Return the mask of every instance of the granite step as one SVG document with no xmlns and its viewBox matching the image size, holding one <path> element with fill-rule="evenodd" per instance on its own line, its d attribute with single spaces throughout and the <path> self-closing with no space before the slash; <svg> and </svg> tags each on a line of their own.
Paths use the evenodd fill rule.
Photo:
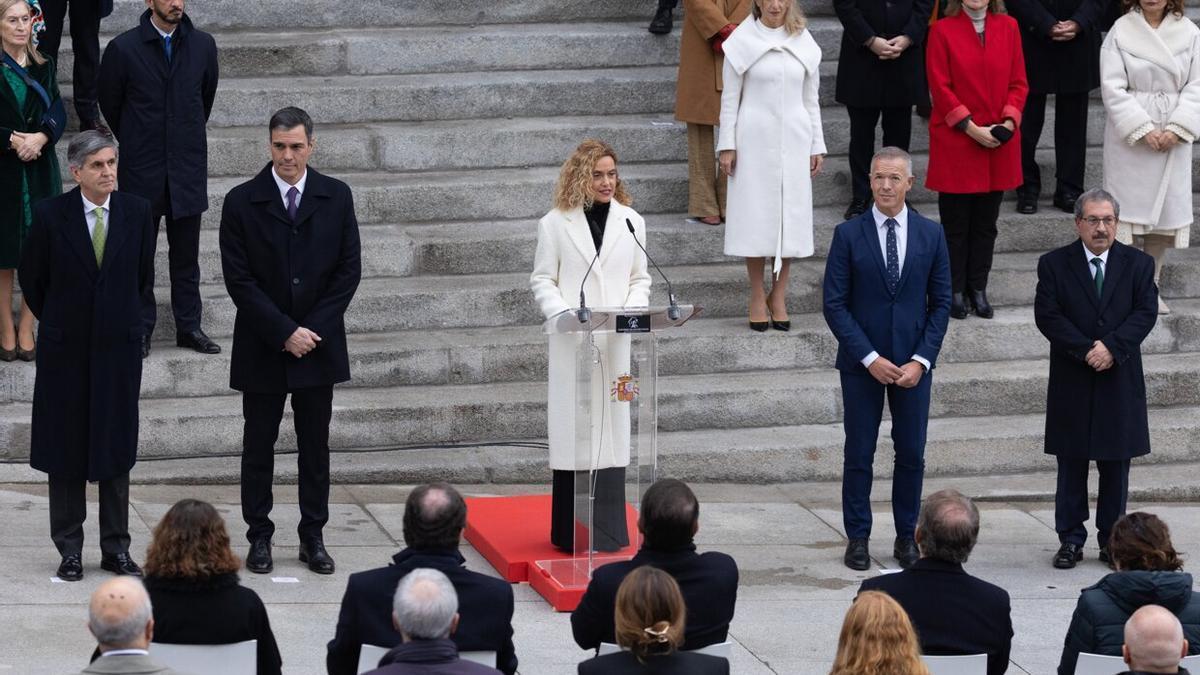
<svg viewBox="0 0 1200 675">
<path fill-rule="evenodd" d="M 545 435 L 545 382 L 523 382 L 498 385 L 466 385 L 384 388 L 341 388 L 335 395 L 330 445 L 340 450 L 537 438 Z M 664 432 L 838 424 L 842 414 L 837 371 L 824 367 L 818 370 L 783 370 L 661 377 L 658 386 L 659 429 Z M 1044 358 L 1015 361 L 943 364 L 936 370 L 931 418 L 976 417 L 981 425 L 1000 416 L 1043 414 L 1048 363 Z M 239 395 L 149 399 L 141 403 L 140 455 L 148 457 L 185 457 L 239 452 L 242 431 Z M 1200 352 L 1147 355 L 1144 359 L 1148 405 L 1156 407 L 1200 406 L 1200 388 L 1194 387 L 1193 374 L 1200 366 Z M 11 403 L 0 406 L 0 458 L 17 461 L 27 457 L 30 411 L 29 403 Z M 286 421 L 281 432 L 280 448 L 295 447 Z"/>
</svg>

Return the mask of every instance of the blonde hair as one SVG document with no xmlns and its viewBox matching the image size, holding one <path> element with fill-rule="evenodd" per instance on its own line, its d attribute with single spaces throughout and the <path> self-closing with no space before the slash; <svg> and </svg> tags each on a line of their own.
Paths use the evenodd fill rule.
<svg viewBox="0 0 1200 675">
<path fill-rule="evenodd" d="M 593 171 L 597 163 L 604 157 L 611 157 L 614 163 L 619 162 L 615 150 L 608 144 L 596 139 L 587 139 L 581 143 L 562 165 L 554 196 L 554 206 L 562 211 L 568 211 L 579 207 L 590 208 L 595 198 L 591 185 Z M 619 177 L 613 195 L 614 200 L 628 207 L 633 201 L 626 191 L 624 183 Z"/>
<path fill-rule="evenodd" d="M 40 65 L 46 63 L 47 59 L 37 50 L 34 44 L 34 29 L 33 22 L 34 14 L 33 7 L 25 0 L 0 0 L 0 17 L 3 17 L 13 6 L 20 5 L 26 8 L 31 18 L 30 33 L 25 49 L 31 61 Z"/>
<path fill-rule="evenodd" d="M 678 649 L 683 642 L 686 616 L 686 608 L 678 585 L 672 576 L 661 570 L 648 566 L 641 566 L 629 573 L 621 583 L 617 592 L 615 607 L 615 637 L 618 644 L 631 652 L 642 662 L 650 653 L 669 653 Z"/>
<path fill-rule="evenodd" d="M 839 638 L 837 655 L 830 675 L 930 675 L 922 660 L 914 628 L 902 607 L 887 594 L 876 591 L 865 591 L 860 593 L 846 614 Z"/>
<path fill-rule="evenodd" d="M 787 33 L 790 35 L 798 33 L 806 27 L 807 23 L 806 17 L 800 7 L 798 0 L 790 0 L 788 8 L 785 13 L 783 24 Z M 760 0 L 754 0 L 752 7 L 752 13 L 755 19 L 761 21 L 762 12 L 759 6 Z"/>
<path fill-rule="evenodd" d="M 1003 0 L 989 0 L 988 7 L 988 11 L 994 14 L 1006 14 L 1007 10 Z M 962 4 L 961 0 L 948 0 L 944 16 L 952 16 L 958 14 L 962 9 Z"/>
</svg>

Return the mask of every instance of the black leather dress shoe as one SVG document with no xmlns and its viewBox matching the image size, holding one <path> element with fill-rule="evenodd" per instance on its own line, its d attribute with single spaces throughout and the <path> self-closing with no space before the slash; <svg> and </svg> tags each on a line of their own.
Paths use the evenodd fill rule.
<svg viewBox="0 0 1200 675">
<path fill-rule="evenodd" d="M 958 319 L 965 319 L 967 316 L 967 310 L 962 293 L 954 292 L 952 295 L 952 305 L 950 311 L 951 318 Z"/>
<path fill-rule="evenodd" d="M 271 539 L 259 539 L 252 542 L 248 553 L 245 560 L 246 567 L 250 572 L 258 574 L 265 574 L 273 571 L 273 563 L 271 551 Z"/>
<path fill-rule="evenodd" d="M 994 310 L 988 301 L 985 290 L 972 290 L 969 295 L 970 302 L 972 306 L 974 313 L 981 318 L 990 319 L 994 317 Z"/>
<path fill-rule="evenodd" d="M 1075 202 L 1079 196 L 1078 194 L 1072 194 L 1056 192 L 1053 197 L 1052 203 L 1057 208 L 1068 213 L 1074 213 Z"/>
<path fill-rule="evenodd" d="M 333 574 L 335 569 L 335 564 L 333 560 L 326 551 L 322 541 L 318 540 L 310 540 L 309 542 L 301 544 L 299 555 L 300 562 L 306 563 L 311 571 L 320 574 Z"/>
<path fill-rule="evenodd" d="M 198 330 L 190 332 L 177 334 L 176 341 L 177 346 L 193 349 L 194 351 L 205 354 L 217 354 L 221 352 L 220 346 L 214 342 L 201 330 Z"/>
<path fill-rule="evenodd" d="M 72 582 L 81 580 L 83 577 L 83 570 L 81 562 L 81 556 L 78 554 L 70 554 L 63 557 L 59 566 L 56 572 L 56 576 L 65 581 Z"/>
<path fill-rule="evenodd" d="M 1075 567 L 1078 562 L 1082 560 L 1083 556 L 1082 546 L 1070 543 L 1063 543 L 1053 559 L 1053 567 L 1060 569 L 1070 569 Z"/>
<path fill-rule="evenodd" d="M 673 12 L 674 0 L 660 0 L 657 11 L 648 28 L 649 32 L 655 34 L 669 34 L 673 26 Z"/>
<path fill-rule="evenodd" d="M 102 569 L 118 575 L 124 575 L 140 577 L 143 576 L 143 572 L 136 562 L 134 562 L 127 552 L 102 557 L 101 566 Z"/>
<path fill-rule="evenodd" d="M 1099 561 L 1105 564 L 1110 568 L 1114 568 L 1110 553 L 1109 552 L 1108 547 L 1101 547 L 1099 551 L 1099 555 L 1098 557 Z"/>
<path fill-rule="evenodd" d="M 910 538 L 896 538 L 894 545 L 893 556 L 899 563 L 902 568 L 906 569 L 918 560 L 920 556 L 918 548 L 914 539 Z"/>
<path fill-rule="evenodd" d="M 1038 195 L 1026 192 L 1017 191 L 1017 199 L 1016 212 L 1024 214 L 1034 214 L 1038 212 Z"/>
<path fill-rule="evenodd" d="M 844 557 L 844 564 L 851 569 L 861 571 L 869 569 L 870 565 L 870 557 L 868 543 L 868 539 L 850 539 L 847 545 Z"/>
<path fill-rule="evenodd" d="M 846 210 L 843 215 L 844 220 L 849 220 L 865 212 L 870 207 L 870 200 L 865 198 L 852 198 Z"/>
<path fill-rule="evenodd" d="M 146 359 L 150 355 L 151 349 L 151 338 L 148 336 L 143 336 L 141 340 L 141 355 L 142 359 Z"/>
</svg>

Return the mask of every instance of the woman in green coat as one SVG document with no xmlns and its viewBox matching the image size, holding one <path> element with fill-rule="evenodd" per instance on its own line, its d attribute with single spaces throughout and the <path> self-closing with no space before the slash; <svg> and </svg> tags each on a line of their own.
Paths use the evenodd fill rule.
<svg viewBox="0 0 1200 675">
<path fill-rule="evenodd" d="M 37 52 L 33 41 L 35 17 L 33 8 L 27 0 L 0 0 L 0 44 L 6 57 L 0 64 L 0 206 L 0 361 L 34 360 L 34 318 L 23 301 L 19 323 L 14 331 L 12 300 L 14 271 L 18 264 L 24 240 L 31 223 L 33 203 L 61 193 L 61 176 L 54 145 L 55 135 L 53 126 L 43 122 L 47 106 L 38 90 L 27 83 L 22 71 L 39 84 L 53 105 L 59 98 L 54 63 Z"/>
</svg>

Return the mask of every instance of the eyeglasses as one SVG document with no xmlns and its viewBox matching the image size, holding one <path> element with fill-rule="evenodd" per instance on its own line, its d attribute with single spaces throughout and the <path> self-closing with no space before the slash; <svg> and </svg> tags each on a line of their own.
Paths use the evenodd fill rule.
<svg viewBox="0 0 1200 675">
<path fill-rule="evenodd" d="M 1116 224 L 1118 218 L 1111 216 L 1102 217 L 1091 216 L 1080 219 L 1085 222 L 1090 226 L 1094 227 L 1101 224 L 1107 227 L 1110 227 Z"/>
</svg>

